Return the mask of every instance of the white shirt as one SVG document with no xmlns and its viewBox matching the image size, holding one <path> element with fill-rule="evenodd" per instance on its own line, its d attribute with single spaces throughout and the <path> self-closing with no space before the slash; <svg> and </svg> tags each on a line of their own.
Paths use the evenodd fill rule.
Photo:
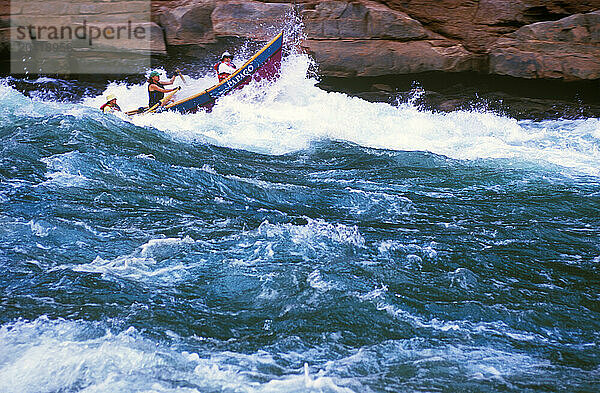
<svg viewBox="0 0 600 393">
<path fill-rule="evenodd" d="M 226 73 L 227 74 L 233 74 L 236 70 L 236 68 L 231 63 L 229 64 L 222 62 L 221 62 L 218 67 L 218 74 Z"/>
</svg>

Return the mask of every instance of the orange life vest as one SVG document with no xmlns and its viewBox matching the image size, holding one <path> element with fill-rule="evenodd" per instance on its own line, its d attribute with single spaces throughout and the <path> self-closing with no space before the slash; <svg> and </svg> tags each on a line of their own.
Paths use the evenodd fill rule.
<svg viewBox="0 0 600 393">
<path fill-rule="evenodd" d="M 222 61 L 221 61 L 217 63 L 213 67 L 217 73 L 219 83 L 221 82 L 231 75 L 232 74 L 224 73 L 218 73 L 218 68 Z M 236 69 L 235 65 L 231 64 L 232 67 Z"/>
<path fill-rule="evenodd" d="M 104 110 L 107 106 L 111 106 L 112 108 L 116 110 L 121 111 L 121 108 L 117 105 L 119 104 L 114 104 L 114 106 L 110 105 L 110 102 L 107 102 L 101 106 L 100 109 L 100 110 L 104 112 Z"/>
</svg>

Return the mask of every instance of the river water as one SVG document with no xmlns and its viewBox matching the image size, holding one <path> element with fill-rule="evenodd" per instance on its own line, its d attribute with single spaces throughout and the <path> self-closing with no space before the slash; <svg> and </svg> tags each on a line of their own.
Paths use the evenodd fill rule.
<svg viewBox="0 0 600 393">
<path fill-rule="evenodd" d="M 161 113 L 132 118 L 101 114 L 97 108 L 108 93 L 115 93 L 125 110 L 145 105 L 146 87 L 141 83 L 111 82 L 89 93 L 79 84 L 79 97 L 71 99 L 72 81 L 43 78 L 32 80 L 1 79 L 0 87 L 0 392 L 500 392 L 597 391 L 600 380 L 600 120 L 596 118 L 521 120 L 479 109 L 434 112 L 407 101 L 392 103 L 374 102 L 318 88 L 307 56 L 293 53 L 284 59 L 281 77 L 274 83 L 253 84 L 220 100 L 212 112 L 188 115 Z M 210 73 L 188 77 L 182 93 L 210 86 L 216 77 Z"/>
</svg>

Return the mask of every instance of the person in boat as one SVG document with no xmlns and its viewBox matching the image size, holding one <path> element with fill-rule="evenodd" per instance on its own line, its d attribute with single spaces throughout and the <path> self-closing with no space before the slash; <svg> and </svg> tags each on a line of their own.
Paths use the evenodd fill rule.
<svg viewBox="0 0 600 393">
<path fill-rule="evenodd" d="M 149 108 L 151 108 L 158 103 L 164 98 L 164 93 L 168 93 L 174 91 L 179 89 L 177 88 L 169 89 L 165 89 L 164 86 L 173 84 L 176 76 L 175 74 L 169 81 L 159 81 L 160 76 L 157 71 L 152 71 L 149 76 L 148 82 L 149 104 Z M 167 104 L 166 102 L 162 104 Z"/>
<path fill-rule="evenodd" d="M 100 108 L 100 110 L 104 113 L 112 113 L 116 111 L 121 111 L 121 109 L 117 103 L 117 99 L 115 95 L 114 94 L 110 94 L 106 97 L 107 101 Z"/>
<path fill-rule="evenodd" d="M 227 50 L 222 55 L 219 63 L 217 63 L 214 67 L 217 72 L 218 76 L 219 83 L 227 78 L 236 71 L 237 67 L 232 63 L 233 57 Z"/>
</svg>

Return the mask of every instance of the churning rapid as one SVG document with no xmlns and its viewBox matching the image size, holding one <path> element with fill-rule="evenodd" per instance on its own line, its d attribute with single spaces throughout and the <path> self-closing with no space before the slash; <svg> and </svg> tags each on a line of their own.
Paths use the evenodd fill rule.
<svg viewBox="0 0 600 393">
<path fill-rule="evenodd" d="M 315 79 L 306 76 L 310 61 L 304 54 L 292 54 L 284 59 L 281 78 L 272 83 L 253 84 L 220 100 L 211 113 L 161 113 L 128 118 L 102 114 L 98 109 L 107 93 L 114 93 L 125 110 L 146 104 L 146 85 L 109 83 L 104 93 L 73 101 L 32 97 L 16 90 L 6 78 L 0 86 L 0 267 L 0 392 L 447 392 L 595 391 L 600 381 L 600 119 L 521 121 L 485 111 L 430 112 L 408 103 L 374 103 L 317 88 Z M 214 84 L 214 75 L 188 79 L 181 93 Z M 38 90 L 68 82 L 43 77 L 34 82 Z"/>
</svg>

